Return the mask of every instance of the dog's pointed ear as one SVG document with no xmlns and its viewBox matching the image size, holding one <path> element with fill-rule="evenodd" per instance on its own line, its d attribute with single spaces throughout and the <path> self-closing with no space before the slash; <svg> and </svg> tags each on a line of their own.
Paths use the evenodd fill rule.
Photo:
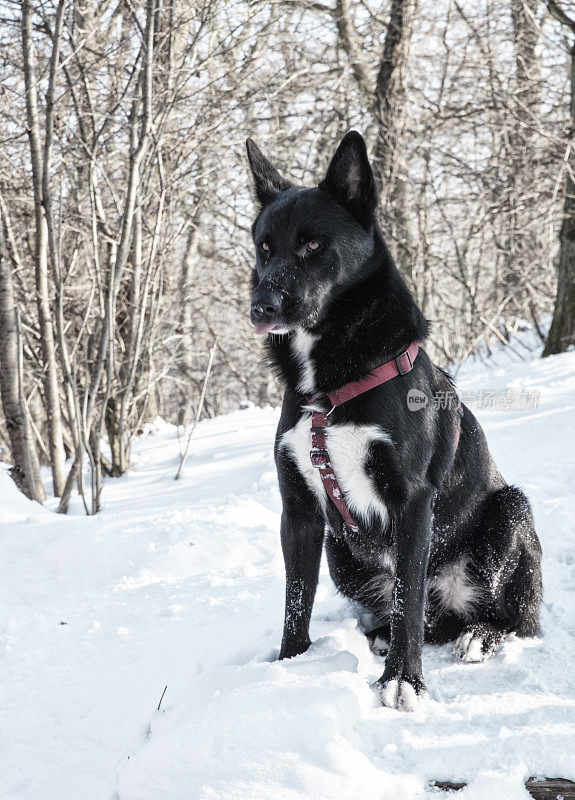
<svg viewBox="0 0 575 800">
<path fill-rule="evenodd" d="M 246 143 L 248 158 L 254 180 L 255 193 L 259 202 L 264 205 L 274 199 L 278 193 L 291 187 L 291 183 L 281 176 L 279 172 L 263 154 L 252 139 L 248 138 Z"/>
<path fill-rule="evenodd" d="M 368 227 L 372 220 L 377 203 L 377 195 L 373 172 L 370 164 L 364 139 L 357 131 L 350 131 L 343 138 L 329 166 L 324 180 L 319 184 L 319 188 L 332 194 L 341 204 L 345 206 L 362 225 Z"/>
</svg>

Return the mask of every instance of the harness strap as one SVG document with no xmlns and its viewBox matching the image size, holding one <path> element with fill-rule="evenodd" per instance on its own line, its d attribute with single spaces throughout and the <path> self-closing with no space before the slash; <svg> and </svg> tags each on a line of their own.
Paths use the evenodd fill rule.
<svg viewBox="0 0 575 800">
<path fill-rule="evenodd" d="M 312 410 L 311 425 L 311 443 L 310 458 L 312 465 L 318 469 L 325 491 L 339 512 L 344 522 L 352 531 L 357 532 L 359 528 L 349 511 L 332 465 L 327 448 L 327 434 L 326 430 L 330 423 L 329 416 L 331 412 Z M 327 396 L 332 405 L 332 409 L 365 392 L 411 370 L 419 349 L 417 342 L 412 342 L 406 350 L 398 356 L 376 368 L 363 378 L 346 384 Z M 305 398 L 312 405 L 326 395 Z"/>
<path fill-rule="evenodd" d="M 345 384 L 337 390 L 327 395 L 334 408 L 361 394 L 386 382 L 399 375 L 403 375 L 410 371 L 417 356 L 419 347 L 417 342 L 412 342 L 404 352 L 373 370 L 361 379 Z"/>
<path fill-rule="evenodd" d="M 346 384 L 339 389 L 327 395 L 332 405 L 331 411 L 327 412 L 312 409 L 311 424 L 311 442 L 310 459 L 313 466 L 317 468 L 324 488 L 329 498 L 337 509 L 345 524 L 352 532 L 357 532 L 359 528 L 348 508 L 333 468 L 327 448 L 327 429 L 331 423 L 329 417 L 334 408 L 381 384 L 399 375 L 405 374 L 411 370 L 418 352 L 418 342 L 413 342 L 406 351 L 372 371 L 362 379 Z M 457 408 L 459 418 L 455 438 L 455 453 L 458 447 L 461 431 L 461 420 L 464 412 L 461 402 Z M 310 405 L 316 402 L 326 395 L 305 398 Z"/>
<path fill-rule="evenodd" d="M 339 512 L 346 525 L 354 532 L 358 532 L 358 527 L 349 511 L 333 469 L 327 449 L 326 427 L 330 424 L 326 412 L 312 411 L 311 444 L 310 458 L 312 465 L 318 469 L 325 491 Z"/>
</svg>

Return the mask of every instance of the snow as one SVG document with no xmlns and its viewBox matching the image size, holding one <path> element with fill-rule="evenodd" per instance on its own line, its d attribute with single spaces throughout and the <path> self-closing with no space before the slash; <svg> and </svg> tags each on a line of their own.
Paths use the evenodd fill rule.
<svg viewBox="0 0 575 800">
<path fill-rule="evenodd" d="M 358 626 L 358 611 L 335 593 L 324 564 L 311 626 L 313 645 L 307 653 L 290 661 L 277 662 L 283 614 L 283 564 L 279 541 L 280 500 L 271 453 L 278 410 L 250 408 L 198 425 L 183 479 L 174 482 L 181 444 L 177 430 L 166 424 L 136 442 L 133 469 L 122 478 L 106 481 L 102 514 L 84 518 L 79 501 L 65 518 L 26 500 L 16 491 L 6 469 L 0 469 L 0 705 L 0 797 L 16 800 L 288 800 L 417 798 L 436 797 L 431 780 L 466 781 L 469 785 L 456 796 L 462 800 L 527 798 L 523 782 L 528 776 L 575 777 L 575 352 L 539 361 L 533 356 L 522 362 L 510 350 L 486 362 L 467 363 L 459 372 L 458 383 L 465 392 L 539 390 L 537 409 L 477 410 L 504 477 L 524 488 L 531 499 L 544 551 L 543 638 L 532 640 L 509 639 L 492 660 L 478 665 L 455 660 L 452 645 L 424 648 L 424 669 L 429 695 L 411 714 L 382 707 L 368 685 L 382 673 L 384 659 L 372 654 Z"/>
</svg>

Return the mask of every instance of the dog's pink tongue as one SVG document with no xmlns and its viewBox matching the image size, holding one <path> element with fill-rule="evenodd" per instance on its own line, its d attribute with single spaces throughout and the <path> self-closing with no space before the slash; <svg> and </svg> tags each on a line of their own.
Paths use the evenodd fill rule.
<svg viewBox="0 0 575 800">
<path fill-rule="evenodd" d="M 266 334 L 274 328 L 277 323 L 260 323 L 255 325 L 255 333 L 261 335 Z"/>
</svg>

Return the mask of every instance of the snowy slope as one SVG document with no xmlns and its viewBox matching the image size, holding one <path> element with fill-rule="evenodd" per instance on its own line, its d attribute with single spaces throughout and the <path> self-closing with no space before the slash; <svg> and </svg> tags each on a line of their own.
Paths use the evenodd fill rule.
<svg viewBox="0 0 575 800">
<path fill-rule="evenodd" d="M 283 565 L 279 543 L 280 502 L 271 453 L 277 410 L 240 411 L 199 425 L 183 481 L 173 481 L 180 445 L 176 429 L 166 425 L 135 443 L 135 467 L 126 477 L 106 482 L 103 513 L 94 518 L 57 516 L 17 495 L 6 471 L 0 469 L 0 742 L 0 797 L 21 800 L 236 800 L 409 799 L 431 797 L 430 779 L 467 781 L 470 785 L 456 796 L 462 800 L 527 798 L 522 781 L 530 775 L 575 777 L 575 355 L 520 362 L 506 354 L 488 366 L 466 364 L 458 382 L 467 392 L 537 389 L 542 394 L 536 410 L 477 410 L 504 476 L 529 492 L 544 550 L 545 602 L 541 640 L 509 640 L 493 660 L 480 666 L 455 662 L 450 646 L 424 648 L 424 669 L 431 696 L 411 715 L 378 706 L 368 684 L 382 673 L 383 660 L 372 656 L 358 627 L 357 614 L 334 590 L 324 567 L 311 626 L 314 644 L 307 654 L 287 662 L 277 662 L 283 607 Z"/>
</svg>

